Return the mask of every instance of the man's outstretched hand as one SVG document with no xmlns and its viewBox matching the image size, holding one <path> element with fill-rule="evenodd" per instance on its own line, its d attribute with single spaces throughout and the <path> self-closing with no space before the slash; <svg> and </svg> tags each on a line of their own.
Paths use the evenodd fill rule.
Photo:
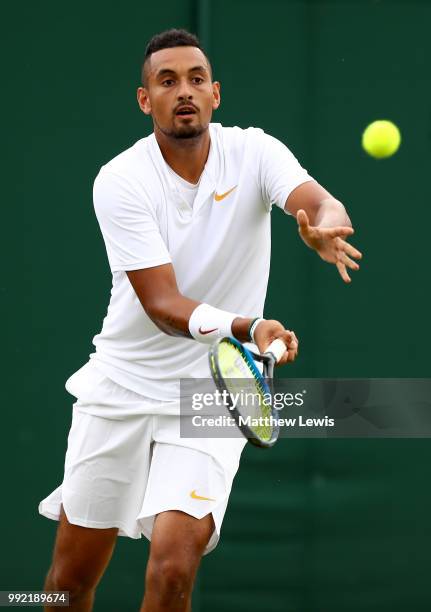
<svg viewBox="0 0 431 612">
<path fill-rule="evenodd" d="M 353 228 L 346 226 L 324 227 L 311 226 L 307 215 L 305 211 L 301 209 L 297 213 L 296 217 L 298 224 L 298 230 L 301 237 L 307 246 L 315 250 L 324 261 L 335 264 L 343 280 L 348 284 L 352 281 L 346 269 L 359 270 L 359 265 L 351 258 L 362 259 L 362 254 L 345 240 L 354 233 Z"/>
</svg>

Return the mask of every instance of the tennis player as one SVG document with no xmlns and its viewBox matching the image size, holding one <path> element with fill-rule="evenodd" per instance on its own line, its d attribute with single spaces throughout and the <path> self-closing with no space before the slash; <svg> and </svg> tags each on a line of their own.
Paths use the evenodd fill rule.
<svg viewBox="0 0 431 612">
<path fill-rule="evenodd" d="M 179 379 L 189 377 L 210 377 L 207 360 L 208 346 L 218 338 L 232 335 L 242 342 L 253 342 L 261 352 L 276 338 L 282 338 L 287 347 L 280 364 L 294 361 L 299 347 L 295 333 L 278 321 L 262 319 L 270 264 L 270 211 L 273 203 L 296 218 L 301 239 L 325 261 L 335 264 L 344 282 L 350 282 L 348 270 L 357 270 L 360 253 L 345 240 L 354 232 L 344 206 L 310 176 L 284 144 L 257 128 L 223 127 L 210 119 L 220 104 L 220 84 L 212 79 L 211 66 L 196 37 L 183 30 L 169 30 L 153 37 L 147 46 L 137 98 L 140 109 L 152 118 L 154 131 L 102 167 L 94 183 L 94 204 L 113 278 L 110 302 L 101 332 L 93 338 L 95 349 L 88 362 L 68 379 L 65 387 L 75 398 L 62 484 L 40 502 L 39 513 L 59 521 L 52 562 L 44 589 L 70 591 L 71 611 L 92 611 L 95 591 L 113 553 L 117 535 L 151 540 L 141 612 L 190 611 L 193 582 L 202 556 L 216 547 L 231 488 L 246 439 L 181 438 L 179 432 Z"/>
</svg>

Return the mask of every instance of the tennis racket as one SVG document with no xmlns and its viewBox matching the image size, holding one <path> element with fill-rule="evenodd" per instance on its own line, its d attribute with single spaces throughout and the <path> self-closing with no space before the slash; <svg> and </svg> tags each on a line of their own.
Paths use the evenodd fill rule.
<svg viewBox="0 0 431 612">
<path fill-rule="evenodd" d="M 274 366 L 286 350 L 286 345 L 281 339 L 277 339 L 272 342 L 265 353 L 260 355 L 249 350 L 233 337 L 224 337 L 213 344 L 209 351 L 209 360 L 211 373 L 217 388 L 223 395 L 223 401 L 244 436 L 254 445 L 266 448 L 273 446 L 279 436 L 278 414 L 273 405 L 273 376 Z M 263 363 L 263 373 L 259 371 L 255 361 Z"/>
</svg>

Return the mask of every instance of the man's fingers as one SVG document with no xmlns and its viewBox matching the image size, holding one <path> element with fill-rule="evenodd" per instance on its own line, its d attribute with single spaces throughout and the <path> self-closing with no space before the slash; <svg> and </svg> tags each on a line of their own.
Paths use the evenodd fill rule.
<svg viewBox="0 0 431 612">
<path fill-rule="evenodd" d="M 336 265 L 336 266 L 342 278 L 346 283 L 350 283 L 351 282 L 351 278 L 349 276 L 347 272 L 346 267 L 342 262 L 338 261 L 337 260 Z"/>
<path fill-rule="evenodd" d="M 287 348 L 293 339 L 292 332 L 289 330 L 285 330 L 280 338 L 282 339 L 286 346 Z"/>
<path fill-rule="evenodd" d="M 357 259 L 362 259 L 362 253 L 350 244 L 341 239 L 340 240 L 340 248 L 344 250 L 348 255 Z"/>
<path fill-rule="evenodd" d="M 323 236 L 331 238 L 351 236 L 354 232 L 353 228 L 345 226 L 339 226 L 331 228 L 319 228 L 322 233 L 322 238 Z"/>
<path fill-rule="evenodd" d="M 297 352 L 296 347 L 292 347 L 292 345 L 290 345 L 287 350 L 287 353 L 285 354 L 286 362 L 293 362 L 295 359 L 297 355 Z"/>
<path fill-rule="evenodd" d="M 353 270 L 357 270 L 359 269 L 359 265 L 354 261 L 347 256 L 344 252 L 340 252 L 339 255 L 339 261 L 349 268 Z"/>
<path fill-rule="evenodd" d="M 295 352 L 296 354 L 298 353 L 299 343 L 299 342 L 294 332 L 293 331 L 291 332 L 292 336 L 292 340 L 290 344 L 288 346 L 288 350 L 291 351 Z"/>
<path fill-rule="evenodd" d="M 286 362 L 293 362 L 295 359 L 298 353 L 298 344 L 299 346 L 298 340 L 294 332 L 292 330 L 291 335 L 291 340 L 289 344 L 287 346 L 287 353 Z"/>
<path fill-rule="evenodd" d="M 286 351 L 283 355 L 279 361 L 277 365 L 282 365 L 289 362 L 293 362 L 297 355 L 298 351 L 298 340 L 294 332 L 289 330 L 285 330 L 279 337 L 286 345 Z"/>
<path fill-rule="evenodd" d="M 309 226 L 309 220 L 307 215 L 305 211 L 301 209 L 297 212 L 297 216 L 296 217 L 299 227 L 301 231 L 307 230 Z"/>
</svg>

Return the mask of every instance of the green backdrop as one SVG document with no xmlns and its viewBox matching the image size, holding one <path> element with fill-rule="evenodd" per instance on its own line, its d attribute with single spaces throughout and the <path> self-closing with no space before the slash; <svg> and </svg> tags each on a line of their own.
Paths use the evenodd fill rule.
<svg viewBox="0 0 431 612">
<path fill-rule="evenodd" d="M 242 0 L 126 2 L 26 2 L 3 7 L 3 114 L 4 156 L 3 239 L 5 263 L 0 284 L 4 314 L 2 462 L 2 552 L 0 564 L 0 589 L 40 589 L 49 565 L 56 524 L 36 514 L 38 502 L 61 481 L 72 400 L 64 389 L 65 379 L 86 361 L 108 305 L 111 278 L 91 199 L 92 183 L 99 167 L 152 129 L 134 102 L 141 60 L 147 39 L 154 33 L 172 26 L 199 29 L 208 48 L 217 79 L 222 83 L 223 104 L 213 119 L 227 125 L 258 126 L 284 141 L 317 180 L 346 204 L 357 232 L 352 242 L 364 252 L 362 268 L 349 287 L 343 284 L 333 267 L 321 262 L 298 238 L 294 219 L 273 211 L 273 257 L 266 313 L 294 328 L 301 340 L 300 360 L 290 369 L 293 376 L 364 377 L 429 377 L 430 307 L 428 236 L 431 218 L 428 188 L 431 137 L 429 80 L 431 3 L 381 0 L 303 2 Z M 268 453 L 247 447 L 235 484 L 218 548 L 203 560 L 196 591 L 194 611 L 349 612 L 421 612 L 431 609 L 429 589 L 431 495 L 429 491 L 431 452 L 429 440 L 295 440 L 282 440 Z M 120 538 L 113 560 L 99 588 L 95 610 L 137 611 L 142 595 L 147 543 Z M 388 117 L 399 125 L 404 139 L 399 154 L 377 163 L 360 150 L 360 133 L 371 120 Z"/>
</svg>

